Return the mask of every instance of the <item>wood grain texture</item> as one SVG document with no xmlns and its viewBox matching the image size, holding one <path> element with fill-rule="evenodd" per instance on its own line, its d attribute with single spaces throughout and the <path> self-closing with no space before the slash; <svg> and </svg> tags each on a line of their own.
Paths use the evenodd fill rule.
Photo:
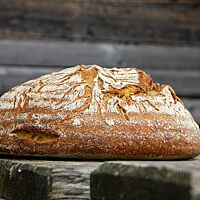
<svg viewBox="0 0 200 200">
<path fill-rule="evenodd" d="M 0 164 L 0 198 L 7 200 L 16 200 L 16 188 L 20 187 L 24 190 L 18 190 L 18 200 L 36 199 L 36 195 L 38 193 L 37 200 L 55 199 L 69 199 L 74 200 L 85 199 L 89 200 L 91 190 L 92 200 L 101 200 L 103 195 L 105 200 L 107 200 L 108 195 L 114 195 L 109 200 L 115 197 L 115 200 L 121 199 L 122 200 L 124 196 L 116 196 L 121 192 L 127 192 L 127 189 L 131 189 L 128 194 L 129 196 L 133 195 L 137 195 L 137 199 L 142 200 L 151 199 L 155 200 L 159 199 L 163 199 L 167 200 L 173 197 L 183 197 L 180 199 L 189 200 L 199 200 L 199 186 L 200 182 L 199 169 L 200 171 L 199 164 L 200 161 L 198 157 L 193 160 L 179 161 L 165 161 L 161 162 L 157 161 L 112 161 L 106 162 L 88 161 L 84 162 L 79 160 L 74 161 L 66 160 L 58 160 L 24 157 L 25 158 L 15 157 L 7 157 L 1 155 Z M 102 193 L 107 189 L 111 188 L 108 193 Z M 35 189 L 39 187 L 42 189 L 36 191 Z M 128 187 L 127 183 L 131 183 Z M 119 190 L 115 190 L 117 186 Z M 109 184 L 114 181 L 114 184 Z M 90 180 L 90 175 L 92 172 L 91 178 Z M 120 181 L 119 183 L 119 177 L 121 177 Z M 35 195 L 31 196 L 33 192 Z"/>
<path fill-rule="evenodd" d="M 109 162 L 102 165 L 96 170 L 91 174 L 91 198 L 94 200 L 130 200 L 134 199 L 141 200 L 157 200 L 161 199 L 166 200 L 174 199 L 191 200 L 195 200 L 199 199 L 200 195 L 199 187 L 200 183 L 199 168 L 199 159 L 195 160 L 174 162 L 169 162 L 149 161 L 145 162 L 141 161 L 131 162 L 120 162 L 122 161 L 114 162 Z"/>
<path fill-rule="evenodd" d="M 40 200 L 55 199 L 53 200 L 62 199 L 69 199 L 73 200 L 84 199 L 90 199 L 89 194 L 89 177 L 91 172 L 98 167 L 102 163 L 92 162 L 55 161 L 29 160 L 10 160 L 0 159 L 0 197 L 9 200 L 28 200 Z"/>
<path fill-rule="evenodd" d="M 38 167 L 37 171 L 34 171 L 34 167 L 29 165 L 24 165 L 24 169 L 20 163 L 12 163 L 8 161 L 4 161 L 6 162 L 1 162 L 0 169 L 0 181 L 1 185 L 0 190 L 0 197 L 7 199 L 5 200 L 16 199 L 29 199 L 31 200 L 36 198 L 37 199 L 45 199 L 49 191 L 49 187 L 50 181 L 48 177 L 48 174 L 49 170 L 47 169 L 43 169 Z M 23 172 L 21 171 L 22 167 L 23 168 Z"/>
<path fill-rule="evenodd" d="M 0 40 L 0 64 L 19 65 L 36 65 L 40 67 L 45 65 L 54 67 L 59 66 L 72 66 L 78 64 L 97 64 L 103 66 L 141 66 L 142 70 L 151 69 L 164 69 L 169 70 L 174 69 L 183 70 L 181 69 L 195 70 L 199 70 L 200 56 L 200 47 L 173 47 L 165 46 L 143 45 L 131 45 L 115 44 L 97 43 L 77 42 L 55 41 L 19 40 Z"/>
<path fill-rule="evenodd" d="M 179 1 L 159 0 L 145 1 L 147 0 L 110 0 L 106 1 L 84 0 L 74 1 L 60 0 L 56 1 L 50 0 L 35 1 L 31 0 L 13 0 L 9 1 L 3 0 L 0 3 L 0 37 L 35 38 L 63 38 L 69 40 L 110 41 L 132 43 L 156 43 L 200 45 L 200 39 L 199 35 L 200 31 L 199 24 L 200 26 L 200 5 L 199 1 L 194 1 L 183 0 Z"/>
</svg>

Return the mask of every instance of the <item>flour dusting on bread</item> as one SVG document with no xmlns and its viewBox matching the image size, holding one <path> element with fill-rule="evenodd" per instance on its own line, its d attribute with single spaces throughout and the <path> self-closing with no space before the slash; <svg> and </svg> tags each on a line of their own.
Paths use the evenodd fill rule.
<svg viewBox="0 0 200 200">
<path fill-rule="evenodd" d="M 104 116 L 105 124 L 115 125 L 108 120 L 103 113 L 117 113 L 123 115 L 125 119 L 130 121 L 131 119 L 129 115 L 131 113 L 146 113 L 151 112 L 160 113 L 164 113 L 175 116 L 182 116 L 189 120 L 190 126 L 197 127 L 197 126 L 184 106 L 179 100 L 175 100 L 174 92 L 170 86 L 160 86 L 152 81 L 151 77 L 142 71 L 132 68 L 115 68 L 109 69 L 94 65 L 79 65 L 77 66 L 47 75 L 41 77 L 37 79 L 29 81 L 21 85 L 14 88 L 10 91 L 4 94 L 1 98 L 0 109 L 15 109 L 22 110 L 28 108 L 44 108 L 61 111 L 69 111 L 79 113 L 81 112 L 85 114 L 97 113 Z M 49 117 L 41 114 L 39 115 L 41 119 Z M 76 126 L 78 123 L 71 123 Z M 32 116 L 33 120 L 36 117 Z"/>
<path fill-rule="evenodd" d="M 195 156 L 200 153 L 200 134 L 198 125 L 170 86 L 154 83 L 151 77 L 143 71 L 133 68 L 114 68 L 110 69 L 101 67 L 96 65 L 77 65 L 77 66 L 65 69 L 59 72 L 52 73 L 27 82 L 15 87 L 0 97 L 0 153 L 16 154 L 23 155 L 37 155 L 60 156 L 72 158 L 97 158 L 138 159 L 171 159 L 190 158 Z"/>
</svg>

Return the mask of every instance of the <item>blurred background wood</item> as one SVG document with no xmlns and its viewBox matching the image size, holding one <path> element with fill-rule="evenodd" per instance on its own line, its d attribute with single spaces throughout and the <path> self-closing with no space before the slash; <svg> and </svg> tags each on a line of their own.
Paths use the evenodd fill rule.
<svg viewBox="0 0 200 200">
<path fill-rule="evenodd" d="M 0 0 L 0 94 L 4 93 L 14 86 L 25 81 L 42 75 L 47 73 L 78 64 L 96 64 L 109 67 L 116 66 L 126 67 L 129 66 L 134 66 L 146 71 L 151 74 L 155 81 L 172 85 L 177 93 L 184 101 L 200 125 L 200 26 L 200 0 L 179 0 L 175 1 L 167 0 L 103 0 L 99 1 L 95 0 L 29 0 Z"/>
<path fill-rule="evenodd" d="M 165 0 L 81 0 L 25 0 L 0 0 L 0 35 L 2 38 L 6 37 L 57 38 L 61 38 L 73 40 L 108 41 L 114 42 L 139 43 L 178 44 L 200 44 L 200 2 L 197 0 L 175 0 L 177 1 Z"/>
</svg>

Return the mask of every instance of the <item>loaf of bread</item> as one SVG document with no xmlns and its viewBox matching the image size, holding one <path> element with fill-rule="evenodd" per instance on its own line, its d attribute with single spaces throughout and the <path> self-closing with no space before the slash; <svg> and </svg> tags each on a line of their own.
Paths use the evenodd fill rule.
<svg viewBox="0 0 200 200">
<path fill-rule="evenodd" d="M 181 101 L 170 86 L 154 83 L 150 76 L 144 72 L 133 68 L 115 68 L 109 69 L 94 65 L 80 65 L 47 75 L 41 77 L 37 79 L 29 81 L 11 89 L 0 98 L 0 154 L 28 155 L 89 159 L 184 159 L 194 157 L 200 153 L 200 134 L 199 127 Z"/>
</svg>

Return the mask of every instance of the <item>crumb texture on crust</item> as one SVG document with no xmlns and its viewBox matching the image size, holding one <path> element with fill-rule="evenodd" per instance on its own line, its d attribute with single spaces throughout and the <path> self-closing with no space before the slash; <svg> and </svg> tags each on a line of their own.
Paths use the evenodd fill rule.
<svg viewBox="0 0 200 200">
<path fill-rule="evenodd" d="M 79 141 L 84 147 L 88 146 L 92 147 L 92 141 L 94 146 L 99 144 L 98 138 L 100 133 L 105 142 L 109 138 L 120 138 L 122 145 L 127 146 L 135 145 L 134 140 L 142 143 L 146 141 L 160 142 L 161 146 L 172 139 L 188 144 L 199 142 L 199 127 L 181 101 L 169 85 L 162 85 L 153 82 L 152 78 L 143 71 L 132 68 L 115 68 L 109 69 L 94 65 L 80 65 L 55 72 L 27 82 L 15 87 L 0 97 L 0 137 L 4 135 L 22 140 L 30 141 L 41 145 L 62 140 L 62 138 L 72 138 L 67 144 Z M 5 146 L 1 140 L 0 147 Z M 105 150 L 109 145 L 109 143 L 105 146 Z M 147 135 L 142 136 L 143 133 Z"/>
</svg>

